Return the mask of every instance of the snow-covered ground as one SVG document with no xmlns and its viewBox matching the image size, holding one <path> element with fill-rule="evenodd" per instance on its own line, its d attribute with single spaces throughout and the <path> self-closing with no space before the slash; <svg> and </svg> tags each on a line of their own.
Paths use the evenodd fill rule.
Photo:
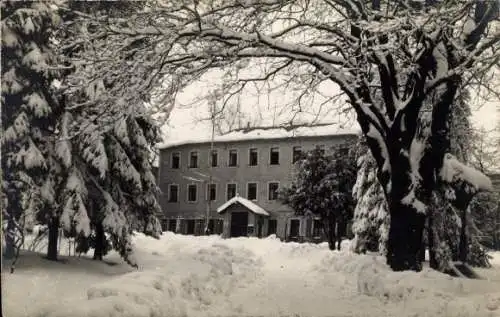
<svg viewBox="0 0 500 317">
<path fill-rule="evenodd" d="M 313 317 L 330 316 L 412 316 L 489 317 L 500 316 L 500 253 L 494 253 L 494 268 L 479 272 L 489 279 L 479 280 L 456 279 L 428 270 L 418 273 L 406 272 L 398 273 L 390 272 L 384 264 L 384 258 L 367 255 L 354 255 L 347 251 L 330 252 L 326 245 L 282 243 L 272 238 L 263 239 L 243 238 L 223 240 L 218 237 L 193 237 L 165 233 L 159 241 L 140 235 L 135 236 L 136 255 L 141 264 L 138 271 L 122 263 L 116 254 L 110 254 L 104 263 L 93 261 L 85 257 L 63 257 L 63 262 L 54 263 L 42 259 L 40 254 L 25 252 L 20 259 L 14 274 L 4 273 L 2 277 L 4 316 L 85 317 L 124 316 L 136 317 L 219 316 L 309 316 Z M 64 245 L 60 253 L 68 253 Z"/>
</svg>

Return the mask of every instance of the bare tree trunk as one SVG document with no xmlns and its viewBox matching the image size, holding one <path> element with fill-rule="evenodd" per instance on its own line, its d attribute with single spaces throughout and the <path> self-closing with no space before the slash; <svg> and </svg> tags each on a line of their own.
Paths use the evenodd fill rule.
<svg viewBox="0 0 500 317">
<path fill-rule="evenodd" d="M 331 250 L 335 250 L 335 243 L 336 239 L 335 230 L 335 216 L 331 215 L 329 215 L 323 219 L 323 224 L 324 222 L 323 228 L 325 235 L 326 235 L 330 251 Z"/>
<path fill-rule="evenodd" d="M 93 259 L 102 261 L 104 252 L 104 230 L 103 226 L 101 222 L 97 222 L 95 226 L 95 245 Z"/>
<path fill-rule="evenodd" d="M 395 271 L 411 270 L 420 271 L 422 267 L 419 254 L 420 252 L 424 226 L 425 222 L 425 215 L 412 206 L 403 204 L 399 201 L 389 203 L 389 208 L 391 216 L 391 221 L 389 233 L 387 260 L 390 267 Z"/>
<path fill-rule="evenodd" d="M 15 254 L 15 241 L 14 237 L 15 233 L 15 224 L 14 220 L 11 215 L 7 222 L 7 228 L 5 232 L 4 231 L 5 245 L 6 246 L 3 252 L 3 259 L 8 260 L 10 260 L 14 258 Z"/>
<path fill-rule="evenodd" d="M 58 242 L 59 230 L 60 218 L 58 217 L 52 217 L 49 222 L 48 229 L 48 242 L 47 259 L 55 261 L 57 261 L 58 257 Z"/>
</svg>

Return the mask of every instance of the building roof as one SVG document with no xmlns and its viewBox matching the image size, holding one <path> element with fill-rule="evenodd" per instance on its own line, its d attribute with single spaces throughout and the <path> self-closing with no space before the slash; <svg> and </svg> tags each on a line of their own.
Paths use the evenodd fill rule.
<svg viewBox="0 0 500 317">
<path fill-rule="evenodd" d="M 246 207 L 247 208 L 252 212 L 256 214 L 267 216 L 269 216 L 269 213 L 261 207 L 249 200 L 237 195 L 229 200 L 218 208 L 217 207 L 217 212 L 220 213 L 224 212 L 228 207 L 234 204 L 239 203 Z"/>
<path fill-rule="evenodd" d="M 246 130 L 241 130 L 235 131 L 222 135 L 218 135 L 214 137 L 214 143 L 256 140 L 269 139 L 280 139 L 298 137 L 331 136 L 354 135 L 360 134 L 360 129 L 346 129 L 334 124 L 329 125 L 325 125 L 308 127 L 299 127 L 291 129 L 287 129 L 283 127 L 273 128 L 265 128 Z M 169 139 L 159 145 L 159 149 L 163 149 L 182 145 L 193 144 L 207 143 L 211 142 L 211 136 L 208 134 L 195 135 L 195 132 L 185 138 Z"/>
</svg>

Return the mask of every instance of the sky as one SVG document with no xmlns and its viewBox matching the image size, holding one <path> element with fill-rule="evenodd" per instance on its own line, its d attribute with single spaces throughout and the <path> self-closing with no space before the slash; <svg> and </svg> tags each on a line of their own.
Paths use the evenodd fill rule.
<svg viewBox="0 0 500 317">
<path fill-rule="evenodd" d="M 177 105 L 172 111 L 168 121 L 163 130 L 164 142 L 168 143 L 200 138 L 200 136 L 209 136 L 211 132 L 210 120 L 206 120 L 209 116 L 209 102 L 203 101 L 195 105 L 191 105 L 192 99 L 206 93 L 205 83 L 201 82 L 186 89 L 179 97 Z M 242 111 L 246 117 L 241 121 L 245 122 L 250 121 L 252 125 L 266 126 L 279 124 L 288 121 L 291 115 L 289 107 L 284 109 L 280 106 L 285 104 L 285 100 L 289 97 L 287 91 L 277 91 L 271 98 L 267 98 L 267 94 L 256 97 L 251 94 L 247 94 L 244 101 L 240 100 Z M 321 109 L 312 106 L 314 112 L 301 115 L 304 121 L 311 121 L 316 119 L 319 112 L 320 117 L 316 122 L 338 123 L 340 128 L 357 129 L 358 125 L 352 112 L 347 115 L 336 110 L 343 101 L 339 101 Z M 500 100 L 480 104 L 471 104 L 472 116 L 471 120 L 475 128 L 483 128 L 487 130 L 493 130 L 497 127 L 500 120 Z M 321 102 L 321 98 L 312 102 L 316 105 Z"/>
</svg>

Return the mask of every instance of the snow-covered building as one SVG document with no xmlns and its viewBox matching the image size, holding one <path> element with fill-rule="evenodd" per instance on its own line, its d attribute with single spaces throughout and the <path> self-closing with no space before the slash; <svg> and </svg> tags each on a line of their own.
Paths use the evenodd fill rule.
<svg viewBox="0 0 500 317">
<path fill-rule="evenodd" d="M 303 240 L 313 233 L 318 234 L 318 230 L 314 230 L 314 221 L 303 219 L 294 215 L 293 211 L 278 200 L 277 194 L 280 188 L 291 184 L 296 166 L 295 162 L 302 152 L 313 149 L 317 146 L 324 147 L 326 152 L 330 151 L 332 146 L 357 137 L 358 131 L 341 129 L 333 125 L 313 127 L 302 127 L 289 130 L 281 128 L 240 131 L 214 137 L 213 144 L 210 137 L 165 143 L 160 146 L 158 181 L 161 191 L 159 199 L 163 211 L 162 220 L 163 229 L 184 234 L 202 234 L 205 220 L 208 213 L 210 218 L 209 226 L 212 233 L 221 234 L 225 237 L 252 236 L 262 237 L 274 234 L 283 239 L 290 240 Z"/>
</svg>

